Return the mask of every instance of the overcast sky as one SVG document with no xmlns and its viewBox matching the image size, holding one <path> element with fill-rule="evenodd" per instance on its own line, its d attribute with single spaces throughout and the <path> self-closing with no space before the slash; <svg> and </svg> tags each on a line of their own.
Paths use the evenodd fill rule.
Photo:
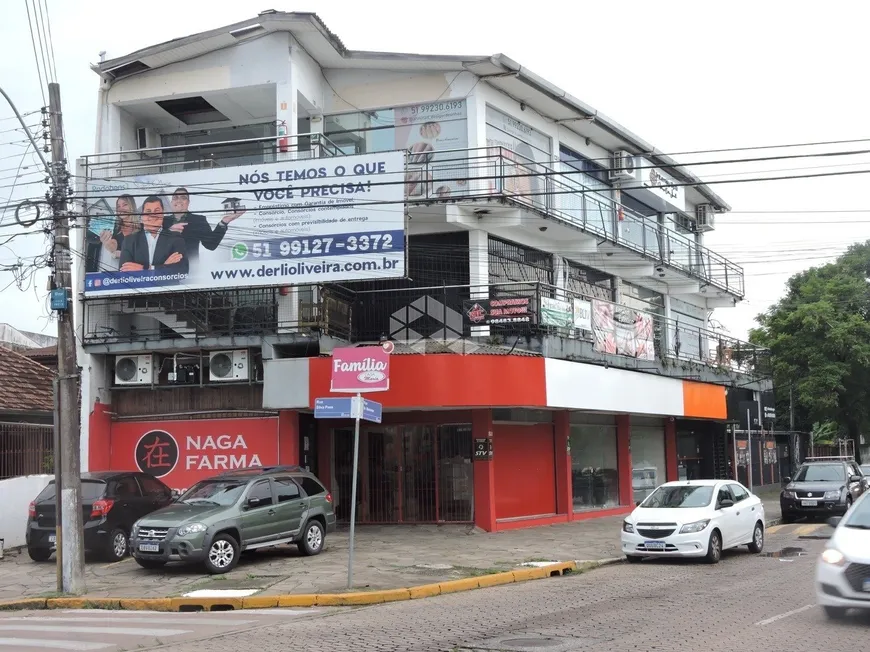
<svg viewBox="0 0 870 652">
<path fill-rule="evenodd" d="M 541 0 L 520 5 L 445 0 L 432 4 L 383 1 L 374 3 L 327 0 L 291 4 L 267 0 L 263 6 L 218 0 L 150 0 L 145 3 L 48 0 L 69 151 L 73 158 L 93 151 L 98 78 L 89 68 L 103 49 L 110 59 L 156 43 L 253 17 L 260 10 L 315 11 L 349 48 L 447 54 L 505 54 L 608 115 L 667 153 L 728 148 L 870 138 L 867 122 L 866 28 L 870 3 L 838 1 L 817 4 L 771 1 L 690 2 L 638 0 L 563 2 Z M 756 316 L 780 296 L 789 274 L 830 260 L 852 242 L 870 238 L 870 202 L 854 191 L 868 185 L 869 175 L 713 186 L 735 211 L 720 218 L 707 244 L 746 268 L 747 299 L 736 308 L 718 310 L 714 317 L 735 336 L 745 337 Z M 23 0 L 6 0 L 0 30 L 0 82 L 23 113 L 43 106 Z M 703 165 L 694 169 L 704 180 L 721 180 L 870 169 L 868 154 L 847 157 L 768 161 L 751 165 Z M 43 271 L 19 290 L 12 272 L 0 271 L 0 319 L 20 328 L 54 333 L 55 326 L 46 319 L 46 275 Z M 22 158 L 23 144 L 12 120 L 0 122 L 0 202 L 44 193 L 39 172 L 22 177 L 10 188 L 20 162 L 24 173 L 37 171 L 32 154 Z M 675 156 L 679 160 L 691 161 L 869 148 L 869 142 L 816 148 Z M 44 252 L 44 236 L 37 233 L 0 246 L 0 268 Z M 0 218 L 0 243 L 19 231 L 9 211 Z M 5 105 L 0 105 L 0 119 L 13 115 Z"/>
</svg>

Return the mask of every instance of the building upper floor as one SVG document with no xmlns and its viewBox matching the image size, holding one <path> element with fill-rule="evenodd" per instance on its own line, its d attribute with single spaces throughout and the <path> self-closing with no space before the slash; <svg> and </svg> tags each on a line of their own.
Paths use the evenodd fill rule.
<svg viewBox="0 0 870 652">
<path fill-rule="evenodd" d="M 403 184 L 408 234 L 476 228 L 558 255 L 567 255 L 590 267 L 648 288 L 697 299 L 706 310 L 733 305 L 745 295 L 743 269 L 704 245 L 704 235 L 728 205 L 689 171 L 623 127 L 505 56 L 437 56 L 351 51 L 313 14 L 269 11 L 247 21 L 163 43 L 93 66 L 101 78 L 95 154 L 80 159 L 79 179 L 134 179 L 237 168 L 251 171 L 279 162 L 404 151 L 403 175 L 393 182 Z"/>
</svg>

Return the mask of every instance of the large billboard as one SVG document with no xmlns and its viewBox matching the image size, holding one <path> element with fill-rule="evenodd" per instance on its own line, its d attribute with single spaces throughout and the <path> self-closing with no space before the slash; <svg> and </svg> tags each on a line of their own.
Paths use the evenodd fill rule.
<svg viewBox="0 0 870 652">
<path fill-rule="evenodd" d="M 238 287 L 280 286 L 401 277 L 405 276 L 405 152 L 397 151 L 375 154 L 168 173 L 145 176 L 89 181 L 87 188 L 88 227 L 86 232 L 84 293 L 88 296 L 113 296 Z"/>
</svg>

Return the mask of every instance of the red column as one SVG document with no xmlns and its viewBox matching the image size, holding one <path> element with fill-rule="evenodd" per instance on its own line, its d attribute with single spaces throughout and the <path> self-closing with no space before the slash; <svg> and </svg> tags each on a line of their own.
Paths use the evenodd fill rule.
<svg viewBox="0 0 870 652">
<path fill-rule="evenodd" d="M 298 412 L 294 410 L 280 410 L 278 418 L 278 440 L 279 458 L 278 463 L 282 465 L 300 465 L 300 448 L 299 419 Z"/>
<path fill-rule="evenodd" d="M 677 451 L 676 446 L 676 426 L 674 417 L 668 417 L 665 421 L 665 446 L 666 468 L 666 478 L 668 482 L 679 480 Z"/>
<path fill-rule="evenodd" d="M 475 525 L 486 531 L 495 531 L 496 527 L 494 461 L 487 459 L 474 459 L 473 463 L 474 487 L 474 517 Z M 472 435 L 473 439 L 487 438 L 491 440 L 493 436 L 492 413 L 490 409 L 473 410 L 472 419 Z"/>
<path fill-rule="evenodd" d="M 88 433 L 88 457 L 85 468 L 89 471 L 111 470 L 111 424 L 110 405 L 98 402 L 94 404 L 93 411 L 89 414 Z M 127 468 L 129 464 L 122 468 Z"/>
<path fill-rule="evenodd" d="M 630 505 L 634 504 L 632 484 L 632 467 L 630 446 L 631 432 L 629 415 L 617 415 L 616 419 L 617 431 L 617 452 L 619 495 L 619 500 L 621 505 Z"/>
<path fill-rule="evenodd" d="M 571 462 L 571 457 L 569 443 L 570 428 L 569 419 L 569 411 L 564 410 L 554 413 L 554 426 L 556 497 L 557 514 L 568 514 L 570 521 L 573 515 L 573 500 Z"/>
<path fill-rule="evenodd" d="M 331 488 L 331 470 L 333 453 L 331 449 L 331 432 L 327 420 L 319 420 L 317 423 L 317 435 L 318 477 L 324 483 L 327 488 Z"/>
</svg>

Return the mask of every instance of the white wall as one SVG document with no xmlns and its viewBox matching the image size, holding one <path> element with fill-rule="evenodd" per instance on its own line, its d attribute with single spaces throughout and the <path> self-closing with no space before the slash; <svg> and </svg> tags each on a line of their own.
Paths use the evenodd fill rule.
<svg viewBox="0 0 870 652">
<path fill-rule="evenodd" d="M 54 476 L 48 475 L 32 475 L 0 480 L 0 495 L 4 496 L 0 504 L 0 536 L 4 541 L 4 550 L 25 545 L 25 535 L 29 505 L 44 488 Z"/>
<path fill-rule="evenodd" d="M 474 85 L 476 77 L 470 73 L 442 72 L 395 72 L 375 70 L 340 69 L 328 69 L 323 72 L 331 87 L 326 88 L 326 114 L 350 112 L 360 109 L 377 109 L 429 102 L 439 99 L 464 98 Z"/>
</svg>

